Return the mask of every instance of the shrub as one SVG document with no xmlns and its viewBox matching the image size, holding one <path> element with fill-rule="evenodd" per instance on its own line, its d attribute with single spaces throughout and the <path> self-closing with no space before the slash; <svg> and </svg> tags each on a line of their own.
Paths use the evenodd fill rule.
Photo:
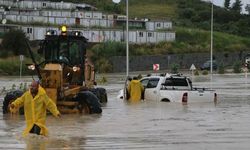
<svg viewBox="0 0 250 150">
<path fill-rule="evenodd" d="M 12 59 L 4 60 L 0 60 L 0 69 L 2 70 L 1 72 L 6 75 L 6 74 L 9 75 L 17 75 L 19 74 L 20 66 L 19 61 L 15 61 L 15 58 L 10 58 Z"/>
<path fill-rule="evenodd" d="M 197 70 L 195 70 L 194 74 L 195 76 L 199 76 L 199 71 Z"/>
<path fill-rule="evenodd" d="M 138 76 L 138 79 L 142 79 L 142 75 L 140 73 Z"/>
<path fill-rule="evenodd" d="M 96 45 L 91 48 L 91 52 L 92 51 L 95 53 L 96 57 L 105 57 L 107 58 L 111 56 L 125 56 L 126 54 L 126 47 L 125 43 L 110 41 L 106 41 L 108 42 L 101 43 Z M 94 58 L 97 59 L 99 58 Z"/>
<path fill-rule="evenodd" d="M 4 34 L 2 42 L 3 49 L 7 51 L 10 51 L 15 55 L 25 54 L 24 55 L 27 53 L 26 48 L 26 46 L 25 41 L 28 40 L 25 34 L 22 30 L 10 30 L 10 31 Z M 5 54 L 3 55 L 5 55 L 9 54 L 7 53 Z"/>
<path fill-rule="evenodd" d="M 224 64 L 220 64 L 222 65 L 219 65 L 218 70 L 219 75 L 220 74 L 224 74 L 225 73 L 225 69 Z"/>
<path fill-rule="evenodd" d="M 171 73 L 178 73 L 179 68 L 180 68 L 179 64 L 174 64 L 176 63 L 172 64 L 171 64 L 170 68 L 171 66 Z"/>
<path fill-rule="evenodd" d="M 98 83 L 102 84 L 107 83 L 107 78 L 104 76 L 102 76 L 98 81 Z"/>
<path fill-rule="evenodd" d="M 113 68 L 109 61 L 107 60 L 109 59 L 102 58 L 99 60 L 97 60 L 96 64 L 97 70 L 101 73 L 105 73 L 110 72 L 114 69 Z"/>
<path fill-rule="evenodd" d="M 241 63 L 240 61 L 236 61 L 233 66 L 233 72 L 236 73 L 241 73 L 242 72 Z"/>
<path fill-rule="evenodd" d="M 19 75 L 20 73 L 20 62 L 19 57 L 9 57 L 11 58 L 4 59 L 0 59 L 0 75 Z M 30 62 L 30 60 L 29 59 L 25 59 L 23 62 L 22 67 L 22 75 L 29 75 L 34 74 L 34 71 L 29 70 L 25 64 L 29 64 Z"/>
<path fill-rule="evenodd" d="M 202 73 L 202 75 L 208 75 L 208 71 L 207 70 L 203 70 Z"/>
</svg>

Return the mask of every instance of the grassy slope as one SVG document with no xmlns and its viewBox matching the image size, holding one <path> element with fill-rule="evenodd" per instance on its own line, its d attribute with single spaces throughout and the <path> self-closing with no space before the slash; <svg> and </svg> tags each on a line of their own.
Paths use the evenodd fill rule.
<svg viewBox="0 0 250 150">
<path fill-rule="evenodd" d="M 204 51 L 209 52 L 210 50 L 211 37 L 211 33 L 212 32 L 198 29 L 192 29 L 177 27 L 176 30 L 176 43 L 180 43 L 178 44 L 183 46 L 179 48 L 182 49 L 185 51 L 194 52 Z M 214 32 L 213 36 L 214 40 L 213 47 L 214 45 L 214 50 L 218 52 L 227 51 L 234 51 L 240 48 L 244 50 L 249 50 L 250 44 L 250 39 L 248 38 L 233 35 L 225 33 L 218 32 Z"/>
<path fill-rule="evenodd" d="M 133 18 L 136 17 L 141 18 L 160 19 L 171 19 L 176 18 L 176 3 L 175 3 L 171 0 L 135 0 L 132 2 L 130 2 L 129 11 L 129 16 Z"/>
<path fill-rule="evenodd" d="M 178 19 L 178 9 L 177 5 L 176 0 L 133 0 L 133 2 L 130 2 L 129 11 L 129 16 L 132 17 L 157 19 L 169 19 L 173 21 L 173 25 L 176 32 L 176 42 L 169 44 L 165 47 L 163 46 L 159 53 L 167 53 L 172 52 L 170 53 L 191 52 L 210 52 L 210 31 L 206 31 L 197 29 L 192 29 L 184 27 L 179 27 L 174 24 Z M 223 51 L 231 51 L 246 50 L 250 51 L 250 38 L 241 37 L 224 33 L 218 32 L 214 32 L 214 50 L 218 52 Z M 157 52 L 156 48 L 154 51 Z"/>
</svg>

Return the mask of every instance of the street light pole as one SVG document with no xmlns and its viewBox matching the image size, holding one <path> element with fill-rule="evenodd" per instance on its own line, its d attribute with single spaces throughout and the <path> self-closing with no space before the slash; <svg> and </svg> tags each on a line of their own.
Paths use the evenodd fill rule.
<svg viewBox="0 0 250 150">
<path fill-rule="evenodd" d="M 129 42 L 128 44 L 129 40 L 129 27 L 128 22 L 129 24 L 128 20 L 129 16 L 128 9 L 128 0 L 126 0 L 126 79 L 125 81 L 123 95 L 124 95 L 123 97 L 124 101 L 127 97 L 127 90 L 126 90 L 128 85 L 126 84 L 128 84 L 129 68 Z M 111 0 L 115 3 L 118 3 L 122 0 Z"/>
<path fill-rule="evenodd" d="M 129 74 L 129 43 L 128 45 L 129 39 L 129 29 L 128 25 L 129 27 L 128 23 L 129 25 L 128 20 L 129 16 L 128 9 L 128 0 L 126 0 L 126 33 L 127 31 L 126 38 L 126 75 L 128 78 Z"/>
<path fill-rule="evenodd" d="M 210 70 L 211 80 L 212 82 L 213 70 L 213 0 L 211 0 L 211 45 L 210 49 L 211 47 L 210 58 Z"/>
<path fill-rule="evenodd" d="M 128 7 L 129 3 L 128 0 L 126 0 L 126 75 L 128 78 L 129 74 L 129 22 L 128 20 L 129 16 Z M 122 0 L 111 0 L 115 3 L 118 3 Z"/>
</svg>

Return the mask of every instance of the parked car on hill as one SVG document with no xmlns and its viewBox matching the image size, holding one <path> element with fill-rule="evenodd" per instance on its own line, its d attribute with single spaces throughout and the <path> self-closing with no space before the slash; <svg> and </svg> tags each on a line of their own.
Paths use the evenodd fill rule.
<svg viewBox="0 0 250 150">
<path fill-rule="evenodd" d="M 208 61 L 207 61 L 200 66 L 200 69 L 203 70 L 210 70 L 211 62 L 209 59 Z M 212 66 L 213 64 L 213 69 L 216 70 L 217 70 L 218 66 L 216 61 L 214 60 L 213 59 Z"/>
</svg>

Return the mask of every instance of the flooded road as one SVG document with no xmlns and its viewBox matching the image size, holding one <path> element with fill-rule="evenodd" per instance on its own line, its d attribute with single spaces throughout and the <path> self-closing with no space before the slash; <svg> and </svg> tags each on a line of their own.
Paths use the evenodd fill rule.
<svg viewBox="0 0 250 150">
<path fill-rule="evenodd" d="M 63 115 L 61 119 L 57 119 L 52 116 L 47 116 L 47 126 L 51 135 L 47 138 L 32 135 L 24 139 L 20 136 L 25 126 L 25 124 L 23 116 L 19 116 L 3 115 L 0 108 L 0 149 L 11 150 L 19 149 L 36 150 L 45 150 L 50 149 L 55 150 L 59 149 L 64 150 L 74 150 L 87 149 L 91 150 L 100 149 L 132 149 L 136 150 L 140 149 L 179 150 L 233 150 L 237 149 L 244 150 L 248 150 L 250 146 L 250 77 L 246 78 L 243 73 L 239 75 L 214 75 L 212 84 L 209 81 L 209 76 L 199 76 L 193 78 L 194 86 L 207 87 L 212 87 L 217 90 L 218 96 L 218 103 L 191 103 L 187 105 L 183 105 L 180 103 L 168 103 L 152 101 L 144 101 L 138 104 L 130 104 L 121 100 L 116 98 L 118 92 L 123 86 L 122 76 L 118 75 L 107 75 L 109 83 L 102 86 L 107 89 L 109 101 L 103 108 L 103 113 L 100 115 Z M 11 83 L 13 79 L 3 81 L 7 87 L 7 82 Z M 0 105 L 2 106 L 2 96 Z"/>
</svg>

